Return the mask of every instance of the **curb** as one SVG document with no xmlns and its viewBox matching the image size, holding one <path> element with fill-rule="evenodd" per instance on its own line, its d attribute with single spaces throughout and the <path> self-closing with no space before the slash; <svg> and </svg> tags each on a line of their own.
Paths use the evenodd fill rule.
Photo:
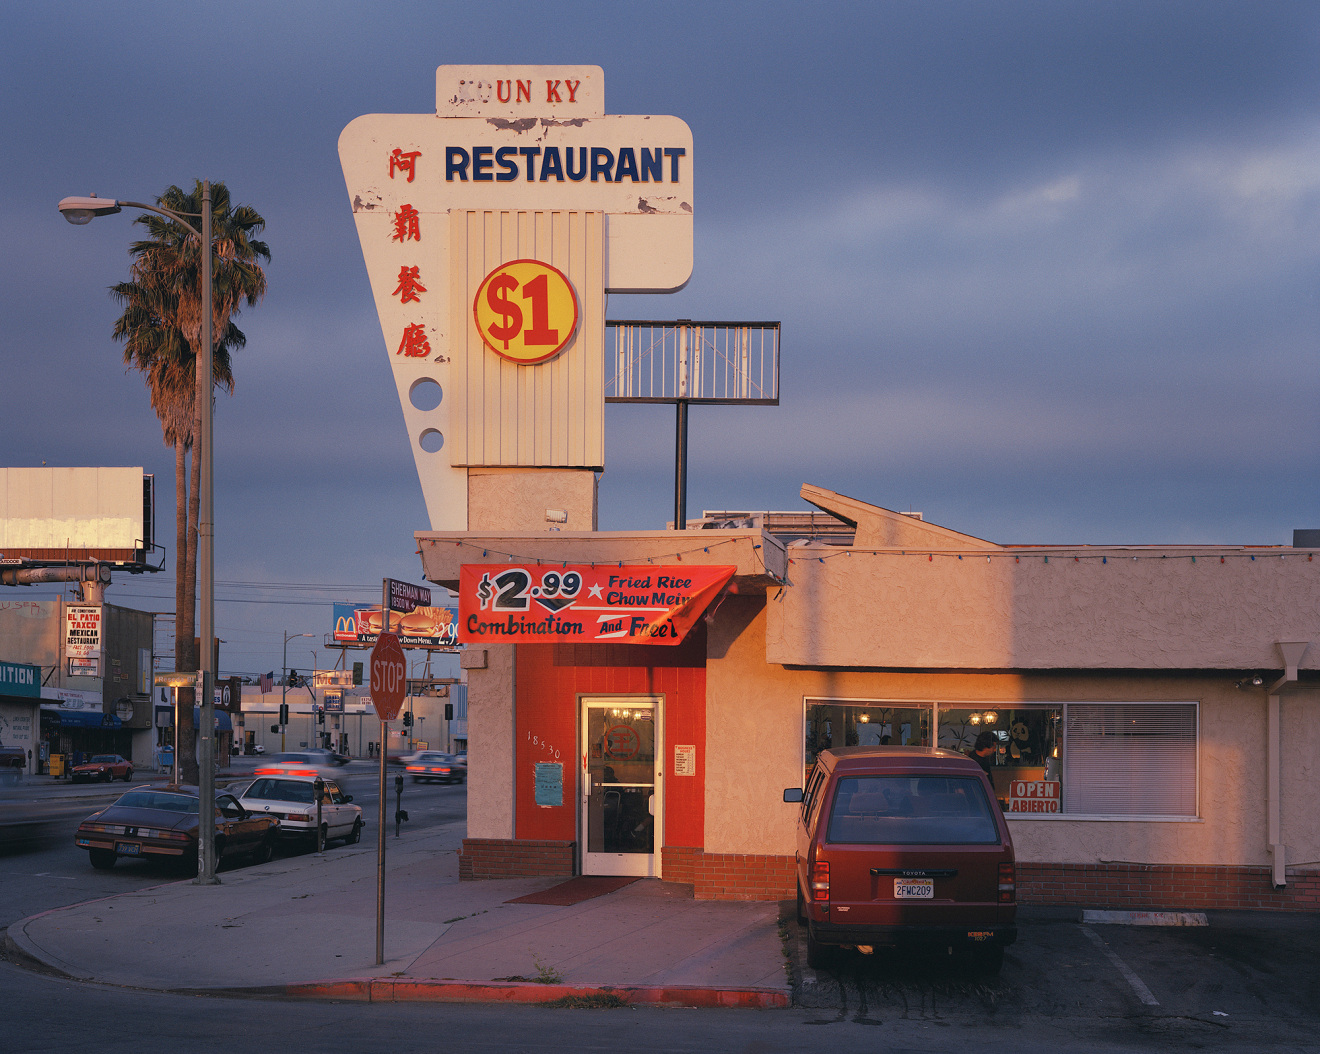
<svg viewBox="0 0 1320 1054">
<path fill-rule="evenodd" d="M 296 998 L 367 1002 L 421 1002 L 542 1004 L 578 1000 L 624 1005 L 641 1005 L 695 1008 L 783 1009 L 790 1006 L 789 992 L 760 988 L 708 988 L 688 986 L 633 986 L 441 981 L 397 979 L 344 979 L 252 989 L 228 989 L 231 993 L 277 995 Z"/>
</svg>

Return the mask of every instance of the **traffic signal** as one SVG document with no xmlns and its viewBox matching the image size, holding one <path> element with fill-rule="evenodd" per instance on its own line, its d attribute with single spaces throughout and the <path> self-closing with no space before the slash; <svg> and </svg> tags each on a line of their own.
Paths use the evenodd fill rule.
<svg viewBox="0 0 1320 1054">
<path fill-rule="evenodd" d="M 352 684 L 355 686 L 361 686 L 363 683 L 363 662 L 354 662 L 352 674 Z"/>
<path fill-rule="evenodd" d="M 405 711 L 402 720 L 404 726 L 412 726 L 414 722 L 413 717 L 413 713 L 410 711 Z"/>
<path fill-rule="evenodd" d="M 271 726 L 271 732 L 278 734 L 280 731 L 281 727 L 278 723 Z"/>
<path fill-rule="evenodd" d="M 320 726 L 325 724 L 325 714 L 323 709 L 318 709 L 317 714 L 317 722 Z"/>
<path fill-rule="evenodd" d="M 289 722 L 289 708 L 287 703 L 281 703 L 279 709 L 279 721 L 280 725 L 287 725 Z"/>
<path fill-rule="evenodd" d="M 453 703 L 446 703 L 444 709 L 444 716 L 446 721 L 452 721 L 454 716 L 454 710 Z"/>
<path fill-rule="evenodd" d="M 298 687 L 302 685 L 302 680 L 296 670 L 290 669 L 287 676 L 287 686 L 292 687 Z"/>
</svg>

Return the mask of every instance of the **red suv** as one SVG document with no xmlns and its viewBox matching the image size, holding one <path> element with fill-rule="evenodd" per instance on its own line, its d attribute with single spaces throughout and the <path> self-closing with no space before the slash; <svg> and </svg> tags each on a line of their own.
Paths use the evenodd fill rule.
<svg viewBox="0 0 1320 1054">
<path fill-rule="evenodd" d="M 988 778 L 975 761 L 951 750 L 911 747 L 851 747 L 822 751 L 805 788 L 784 791 L 785 802 L 801 802 L 796 857 L 798 918 L 807 928 L 807 958 L 812 967 L 825 966 L 833 947 L 852 947 L 869 954 L 875 947 L 916 944 L 970 949 L 981 966 L 994 972 L 1001 967 L 1004 947 L 1016 940 L 1016 892 L 1014 852 L 1010 833 Z"/>
</svg>

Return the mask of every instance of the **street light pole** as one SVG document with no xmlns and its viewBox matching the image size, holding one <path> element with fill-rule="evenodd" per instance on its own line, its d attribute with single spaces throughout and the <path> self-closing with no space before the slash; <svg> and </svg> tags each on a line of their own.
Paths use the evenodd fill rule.
<svg viewBox="0 0 1320 1054">
<path fill-rule="evenodd" d="M 283 678 L 281 702 L 281 718 L 285 714 L 287 702 L 287 684 L 288 680 L 287 649 L 287 640 L 313 636 L 312 634 L 306 633 L 290 635 L 284 630 L 283 635 Z M 281 752 L 285 752 L 285 723 L 282 719 L 280 723 L 281 735 Z"/>
<path fill-rule="evenodd" d="M 84 225 L 96 216 L 114 214 L 127 207 L 153 212 L 177 222 L 199 239 L 201 249 L 201 336 L 196 363 L 196 393 L 200 423 L 198 431 L 199 477 L 194 483 L 199 496 L 197 571 L 200 653 L 198 668 L 198 687 L 200 691 L 199 825 L 199 884 L 217 884 L 215 850 L 215 740 L 214 691 L 216 670 L 214 624 L 213 411 L 212 407 L 213 369 L 213 258 L 211 193 L 209 181 L 202 181 L 201 231 L 175 211 L 143 203 L 86 197 L 63 198 L 57 208 L 71 224 Z M 176 772 L 181 759 L 175 757 Z"/>
</svg>

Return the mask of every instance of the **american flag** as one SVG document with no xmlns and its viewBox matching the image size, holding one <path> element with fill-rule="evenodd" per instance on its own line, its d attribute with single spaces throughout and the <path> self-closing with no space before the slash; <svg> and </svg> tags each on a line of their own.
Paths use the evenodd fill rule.
<svg viewBox="0 0 1320 1054">
<path fill-rule="evenodd" d="M 274 675 L 273 670 L 265 674 L 260 676 L 259 681 L 260 689 L 262 694 L 269 694 L 273 688 L 273 679 Z"/>
</svg>

